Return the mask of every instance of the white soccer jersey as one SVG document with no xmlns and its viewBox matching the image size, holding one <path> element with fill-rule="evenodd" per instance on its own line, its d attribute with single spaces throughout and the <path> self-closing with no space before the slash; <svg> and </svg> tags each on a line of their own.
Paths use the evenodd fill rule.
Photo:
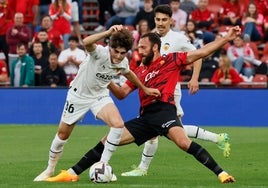
<svg viewBox="0 0 268 188">
<path fill-rule="evenodd" d="M 161 37 L 161 47 L 160 51 L 161 55 L 167 54 L 172 52 L 183 51 L 191 51 L 196 49 L 192 43 L 190 41 L 184 34 L 170 30 L 165 36 Z"/>
<path fill-rule="evenodd" d="M 125 57 L 122 62 L 118 64 L 112 64 L 110 58 L 109 48 L 101 46 L 102 45 L 97 45 L 95 51 L 89 53 L 84 61 L 80 65 L 78 73 L 74 80 L 70 83 L 71 87 L 76 89 L 76 93 L 82 97 L 94 98 L 110 94 L 107 88 L 111 80 L 119 74 L 127 74 L 130 70 L 128 61 Z"/>
<path fill-rule="evenodd" d="M 170 30 L 169 31 L 165 36 L 161 37 L 161 47 L 160 51 L 161 55 L 167 54 L 172 52 L 183 51 L 188 51 L 195 50 L 196 48 L 184 34 Z M 184 114 L 183 110 L 180 104 L 181 99 L 182 95 L 181 90 L 181 86 L 179 82 L 178 83 L 175 88 L 174 97 L 177 109 L 177 115 L 182 117 Z"/>
</svg>

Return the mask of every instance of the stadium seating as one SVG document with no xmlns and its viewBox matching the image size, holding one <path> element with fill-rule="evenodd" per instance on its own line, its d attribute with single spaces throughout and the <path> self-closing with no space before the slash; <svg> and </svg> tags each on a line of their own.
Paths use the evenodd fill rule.
<svg viewBox="0 0 268 188">
<path fill-rule="evenodd" d="M 266 44 L 264 46 L 262 53 L 261 61 L 267 64 L 268 67 L 268 42 L 266 42 Z"/>
</svg>

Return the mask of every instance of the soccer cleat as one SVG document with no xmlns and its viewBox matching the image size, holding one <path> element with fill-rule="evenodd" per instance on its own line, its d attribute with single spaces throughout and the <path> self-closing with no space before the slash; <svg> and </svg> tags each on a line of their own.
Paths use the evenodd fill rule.
<svg viewBox="0 0 268 188">
<path fill-rule="evenodd" d="M 147 174 L 147 170 L 142 169 L 138 167 L 135 168 L 134 166 L 134 169 L 128 172 L 124 172 L 120 175 L 123 176 L 146 176 Z"/>
<path fill-rule="evenodd" d="M 217 138 L 218 138 L 217 144 L 220 149 L 224 151 L 223 152 L 224 157 L 227 157 L 225 158 L 229 157 L 230 153 L 230 150 L 229 137 L 227 133 L 220 133 L 222 134 L 218 134 Z"/>
<path fill-rule="evenodd" d="M 234 177 L 223 171 L 224 172 L 222 172 L 218 175 L 218 179 L 219 179 L 221 183 L 230 183 L 235 182 L 235 181 Z"/>
<path fill-rule="evenodd" d="M 116 182 L 117 180 L 117 178 L 115 174 L 113 174 L 112 177 L 111 182 Z"/>
<path fill-rule="evenodd" d="M 69 172 L 65 170 L 61 170 L 60 174 L 56 175 L 58 176 L 51 177 L 46 179 L 47 182 L 75 182 L 79 180 L 79 177 L 77 175 L 73 175 L 69 173 Z"/>
<path fill-rule="evenodd" d="M 46 170 L 44 171 L 36 177 L 33 181 L 37 182 L 38 181 L 44 181 L 48 178 L 52 176 L 53 176 L 53 172 L 49 172 Z"/>
</svg>

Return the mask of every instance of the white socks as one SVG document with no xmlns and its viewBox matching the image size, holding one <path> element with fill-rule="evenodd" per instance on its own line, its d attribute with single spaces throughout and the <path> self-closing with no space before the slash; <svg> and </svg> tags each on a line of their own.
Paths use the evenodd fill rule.
<svg viewBox="0 0 268 188">
<path fill-rule="evenodd" d="M 47 171 L 52 172 L 54 172 L 56 165 L 59 159 L 62 154 L 63 149 L 64 145 L 67 141 L 68 140 L 61 140 L 58 136 L 57 134 L 56 134 L 52 142 L 49 153 L 49 157 Z"/>
<path fill-rule="evenodd" d="M 108 163 L 113 153 L 116 149 L 120 142 L 122 133 L 123 132 L 123 128 L 115 128 L 111 127 L 110 130 L 109 135 L 108 133 L 107 139 L 104 146 L 104 150 L 102 154 L 100 162 L 101 161 L 107 163 Z"/>
<path fill-rule="evenodd" d="M 148 169 L 151 162 L 154 156 L 154 155 L 156 152 L 158 145 L 158 137 L 156 137 L 156 138 L 152 140 L 147 140 L 149 141 L 145 142 L 145 145 L 143 150 L 142 157 L 141 161 L 138 167 L 144 170 L 147 170 Z"/>
<path fill-rule="evenodd" d="M 218 139 L 217 141 L 217 134 L 206 130 L 201 128 L 194 125 L 183 125 L 185 131 L 188 136 L 192 138 L 197 138 L 203 140 L 211 141 L 215 143 L 217 143 Z"/>
</svg>

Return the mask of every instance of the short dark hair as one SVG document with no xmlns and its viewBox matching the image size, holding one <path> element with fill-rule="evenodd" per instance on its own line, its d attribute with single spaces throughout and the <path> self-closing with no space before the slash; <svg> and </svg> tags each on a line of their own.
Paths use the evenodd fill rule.
<svg viewBox="0 0 268 188">
<path fill-rule="evenodd" d="M 16 46 L 16 48 L 19 48 L 23 46 L 27 49 L 26 44 L 20 42 L 20 44 L 19 42 Z"/>
<path fill-rule="evenodd" d="M 158 45 L 158 49 L 160 52 L 161 44 L 161 40 L 159 34 L 155 33 L 154 33 L 148 32 L 150 33 L 147 33 L 141 36 L 141 38 L 146 38 L 147 36 L 152 45 L 156 44 Z"/>
<path fill-rule="evenodd" d="M 132 49 L 134 39 L 133 36 L 132 32 L 127 29 L 123 29 L 119 31 L 112 34 L 111 38 L 110 36 L 109 46 L 113 48 L 115 48 L 119 47 L 124 48 L 128 51 L 131 49 Z"/>
<path fill-rule="evenodd" d="M 79 41 L 78 37 L 73 35 L 71 35 L 68 40 L 69 41 L 74 41 L 78 43 Z"/>
<path fill-rule="evenodd" d="M 42 28 L 38 31 L 41 32 L 46 32 L 47 34 L 47 29 L 43 28 Z"/>
<path fill-rule="evenodd" d="M 154 9 L 154 17 L 156 13 L 160 13 L 168 15 L 171 19 L 172 15 L 172 11 L 169 5 L 167 4 L 163 4 L 156 6 Z"/>
</svg>

